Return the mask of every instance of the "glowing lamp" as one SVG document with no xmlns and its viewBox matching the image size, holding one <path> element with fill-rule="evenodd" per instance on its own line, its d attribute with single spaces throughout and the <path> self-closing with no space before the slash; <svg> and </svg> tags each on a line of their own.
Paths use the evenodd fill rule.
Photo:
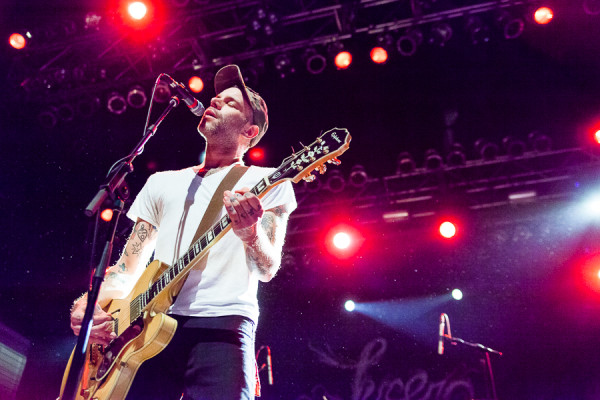
<svg viewBox="0 0 600 400">
<path fill-rule="evenodd" d="M 600 144 L 600 130 L 597 130 L 594 135 L 594 139 L 596 143 Z"/>
<path fill-rule="evenodd" d="M 135 1 L 135 2 L 130 3 L 127 8 L 128 12 L 131 17 L 132 18 L 136 20 L 142 20 L 146 15 L 148 11 L 147 7 L 144 3 L 139 1 Z"/>
<path fill-rule="evenodd" d="M 203 80 L 200 77 L 196 76 L 192 76 L 189 80 L 188 85 L 191 91 L 195 93 L 199 93 L 203 90 L 204 86 Z"/>
<path fill-rule="evenodd" d="M 386 50 L 382 47 L 375 47 L 370 51 L 370 56 L 373 62 L 378 64 L 382 64 L 386 62 L 388 58 L 388 54 Z"/>
<path fill-rule="evenodd" d="M 344 232 L 339 232 L 334 235 L 333 239 L 333 243 L 336 248 L 341 249 L 347 249 L 350 245 L 352 243 L 352 239 L 348 233 Z"/>
<path fill-rule="evenodd" d="M 553 10 L 547 7 L 541 7 L 536 10 L 534 14 L 534 18 L 535 22 L 541 25 L 544 25 L 549 23 L 553 18 Z"/>
<path fill-rule="evenodd" d="M 263 149 L 259 147 L 254 147 L 248 152 L 249 158 L 254 161 L 260 161 L 264 159 L 265 155 L 265 153 Z"/>
<path fill-rule="evenodd" d="M 26 45 L 26 40 L 24 36 L 18 33 L 14 33 L 10 35 L 9 39 L 9 43 L 13 48 L 18 49 L 23 49 Z"/>
<path fill-rule="evenodd" d="M 453 299 L 454 299 L 458 301 L 462 299 L 463 298 L 463 294 L 461 290 L 459 289 L 454 289 L 451 294 Z"/>
<path fill-rule="evenodd" d="M 352 61 L 352 54 L 346 51 L 343 51 L 338 53 L 335 57 L 334 62 L 337 68 L 340 69 L 346 69 L 351 65 Z"/>
<path fill-rule="evenodd" d="M 104 209 L 101 213 L 100 215 L 101 219 L 107 222 L 111 221 L 113 216 L 113 210 L 111 209 Z"/>
<path fill-rule="evenodd" d="M 347 300 L 344 305 L 345 309 L 350 312 L 354 311 L 356 307 L 355 302 L 351 300 Z"/>
<path fill-rule="evenodd" d="M 439 230 L 440 234 L 445 238 L 451 238 L 455 236 L 456 232 L 456 226 L 452 223 L 448 221 L 445 221 L 440 225 Z"/>
</svg>

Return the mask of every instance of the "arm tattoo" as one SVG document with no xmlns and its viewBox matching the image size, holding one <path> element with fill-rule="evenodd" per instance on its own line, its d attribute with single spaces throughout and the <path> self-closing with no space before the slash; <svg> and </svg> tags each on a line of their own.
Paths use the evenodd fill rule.
<svg viewBox="0 0 600 400">
<path fill-rule="evenodd" d="M 275 235 L 275 217 L 270 213 L 264 213 L 264 214 L 261 221 L 261 225 L 265 232 L 270 242 L 273 243 Z"/>
<path fill-rule="evenodd" d="M 141 243 L 134 243 L 136 242 L 132 243 L 132 254 L 136 255 L 141 253 Z"/>
<path fill-rule="evenodd" d="M 137 231 L 137 235 L 141 242 L 145 241 L 149 234 L 148 231 L 143 223 L 141 223 L 138 230 Z"/>
<path fill-rule="evenodd" d="M 127 267 L 126 267 L 125 263 L 121 263 L 118 267 L 120 272 L 124 272 L 127 271 Z"/>
<path fill-rule="evenodd" d="M 269 210 L 264 213 L 261 222 L 261 226 L 257 232 L 257 236 L 251 241 L 246 243 L 246 254 L 248 263 L 259 271 L 268 280 L 273 277 L 279 267 L 281 258 L 281 251 L 284 240 L 288 215 L 284 206 L 280 206 Z"/>
</svg>

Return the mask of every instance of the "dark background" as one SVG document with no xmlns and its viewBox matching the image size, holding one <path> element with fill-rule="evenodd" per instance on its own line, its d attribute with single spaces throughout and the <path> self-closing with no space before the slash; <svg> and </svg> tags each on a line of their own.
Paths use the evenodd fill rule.
<svg viewBox="0 0 600 400">
<path fill-rule="evenodd" d="M 382 391 L 397 377 L 405 383 L 421 371 L 427 371 L 429 385 L 467 375 L 481 397 L 483 377 L 477 350 L 452 345 L 443 358 L 436 355 L 437 323 L 440 312 L 449 313 L 454 335 L 503 351 L 503 358 L 492 357 L 499 399 L 600 399 L 599 294 L 583 283 L 582 273 L 600 252 L 599 222 L 576 211 L 582 195 L 491 212 L 462 212 L 464 227 L 455 241 L 445 242 L 436 237 L 434 218 L 408 226 L 364 225 L 365 244 L 355 257 L 341 262 L 329 256 L 318 242 L 333 216 L 354 220 L 361 211 L 352 207 L 352 190 L 320 196 L 308 194 L 299 186 L 300 214 L 317 201 L 325 202 L 319 213 L 311 207 L 313 231 L 290 235 L 284 251 L 288 258 L 277 278 L 260 288 L 261 317 L 256 346 L 269 345 L 273 351 L 275 386 L 267 386 L 263 375 L 263 398 L 386 398 Z M 589 146 L 589 131 L 599 116 L 600 16 L 585 14 L 581 1 L 553 2 L 556 18 L 549 26 L 538 26 L 528 20 L 523 35 L 515 40 L 497 39 L 474 47 L 458 34 L 443 49 L 423 45 L 413 58 L 392 54 L 386 65 L 373 65 L 367 56 L 369 42 L 358 38 L 350 43 L 355 61 L 349 70 L 339 71 L 330 65 L 321 75 L 309 75 L 300 64 L 297 73 L 280 80 L 269 67 L 253 85 L 269 103 L 270 130 L 261 143 L 268 157 L 262 164 L 276 165 L 302 142 L 309 143 L 323 130 L 345 126 L 353 136 L 350 150 L 341 157 L 343 174 L 359 163 L 374 180 L 395 174 L 397 154 L 409 150 L 421 165 L 425 149 L 444 151 L 444 112 L 458 111 L 454 140 L 464 144 L 470 159 L 477 156 L 472 144 L 481 136 L 499 144 L 507 134 L 524 139 L 535 129 L 551 137 L 555 149 Z M 41 128 L 36 118 L 41 102 L 28 102 L 9 81 L 3 90 L 1 115 L 1 239 L 0 322 L 28 340 L 27 361 L 18 399 L 55 399 L 68 355 L 76 342 L 69 329 L 68 312 L 72 300 L 87 289 L 90 231 L 83 211 L 112 163 L 130 150 L 142 133 L 146 110 L 129 110 L 119 117 L 102 109 L 91 119 L 59 124 L 51 130 Z M 194 129 L 198 121 L 182 106 L 172 112 L 135 163 L 135 171 L 128 179 L 135 194 L 153 170 L 176 169 L 196 164 L 204 142 Z M 86 3 L 56 2 L 52 5 L 32 2 L 5 2 L 2 8 L 3 33 L 29 19 L 39 21 L 80 12 Z M 376 361 L 357 363 L 365 346 L 380 337 L 388 346 Z M 598 185 L 598 169 L 570 177 L 580 194 Z M 364 313 L 346 313 L 342 304 L 348 297 L 369 305 Z M 7 75 L 15 55 L 3 41 L 2 72 Z M 116 248 L 120 249 L 130 229 L 129 221 L 121 221 Z M 462 302 L 445 300 L 455 286 L 466 292 Z M 390 393 L 387 398 L 444 398 L 421 391 L 411 397 Z M 198 98 L 207 105 L 212 95 L 211 83 Z M 375 391 L 359 396 L 358 387 L 367 388 L 371 379 Z M 362 381 L 356 369 L 367 368 Z M 291 218 L 290 232 L 298 219 Z"/>
</svg>

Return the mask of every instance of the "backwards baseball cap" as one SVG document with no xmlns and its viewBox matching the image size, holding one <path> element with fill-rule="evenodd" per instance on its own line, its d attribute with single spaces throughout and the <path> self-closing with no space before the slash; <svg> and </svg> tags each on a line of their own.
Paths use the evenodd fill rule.
<svg viewBox="0 0 600 400">
<path fill-rule="evenodd" d="M 238 87 L 241 91 L 246 101 L 251 105 L 253 112 L 253 119 L 252 123 L 258 126 L 259 130 L 259 134 L 251 140 L 250 147 L 256 145 L 265 133 L 268 127 L 268 110 L 265 102 L 259 94 L 245 85 L 240 69 L 237 65 L 228 65 L 223 67 L 216 73 L 214 81 L 215 90 L 217 94 L 230 87 Z"/>
</svg>

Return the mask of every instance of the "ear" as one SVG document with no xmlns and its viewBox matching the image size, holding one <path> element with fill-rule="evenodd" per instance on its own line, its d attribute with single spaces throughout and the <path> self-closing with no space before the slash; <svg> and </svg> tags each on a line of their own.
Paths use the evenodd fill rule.
<svg viewBox="0 0 600 400">
<path fill-rule="evenodd" d="M 243 133 L 243 136 L 249 140 L 253 139 L 255 137 L 259 134 L 259 129 L 257 125 L 253 125 L 249 124 Z"/>
</svg>

